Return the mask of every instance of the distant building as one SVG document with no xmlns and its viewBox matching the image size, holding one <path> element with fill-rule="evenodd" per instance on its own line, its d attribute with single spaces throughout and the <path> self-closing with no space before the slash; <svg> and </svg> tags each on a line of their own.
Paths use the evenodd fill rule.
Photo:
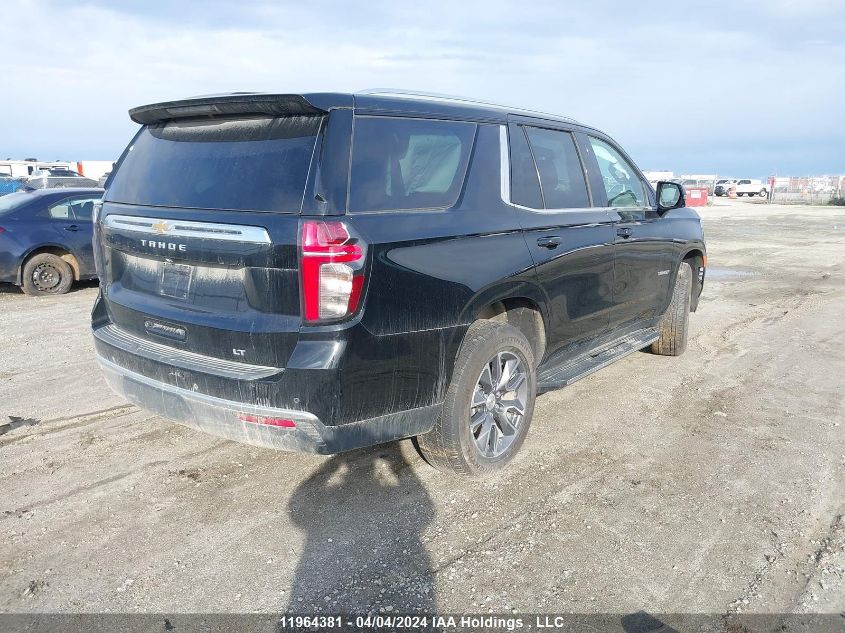
<svg viewBox="0 0 845 633">
<path fill-rule="evenodd" d="M 643 171 L 643 174 L 649 182 L 654 183 L 660 181 L 665 181 L 670 180 L 674 178 L 674 172 L 670 171 L 660 171 L 651 170 L 647 171 Z"/>
<path fill-rule="evenodd" d="M 716 174 L 688 174 L 686 175 L 682 175 L 679 177 L 683 180 L 693 180 L 703 182 L 715 182 L 719 176 Z"/>
<path fill-rule="evenodd" d="M 97 180 L 106 173 L 111 171 L 115 161 L 93 160 L 87 160 L 85 161 L 80 161 L 76 163 L 76 170 L 79 174 L 92 179 Z"/>
</svg>

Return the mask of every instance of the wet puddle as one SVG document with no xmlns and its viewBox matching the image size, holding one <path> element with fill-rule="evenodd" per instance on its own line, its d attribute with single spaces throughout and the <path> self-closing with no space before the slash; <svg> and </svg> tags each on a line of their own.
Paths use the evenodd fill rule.
<svg viewBox="0 0 845 633">
<path fill-rule="evenodd" d="M 729 268 L 717 267 L 708 267 L 706 273 L 705 279 L 710 280 L 734 280 L 745 279 L 759 276 L 760 272 L 746 271 Z"/>
</svg>

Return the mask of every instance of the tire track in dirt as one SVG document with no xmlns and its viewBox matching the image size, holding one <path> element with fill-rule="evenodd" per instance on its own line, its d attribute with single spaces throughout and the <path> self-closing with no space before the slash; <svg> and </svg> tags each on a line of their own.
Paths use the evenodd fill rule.
<svg viewBox="0 0 845 633">
<path fill-rule="evenodd" d="M 140 411 L 135 405 L 126 404 L 77 415 L 54 418 L 46 420 L 39 420 L 35 418 L 24 418 L 28 423 L 20 426 L 28 428 L 28 432 L 23 432 L 14 436 L 0 440 L 0 448 L 25 440 L 41 437 L 75 428 L 86 426 L 103 420 L 116 418 Z M 9 416 L 10 421 L 14 416 Z"/>
</svg>

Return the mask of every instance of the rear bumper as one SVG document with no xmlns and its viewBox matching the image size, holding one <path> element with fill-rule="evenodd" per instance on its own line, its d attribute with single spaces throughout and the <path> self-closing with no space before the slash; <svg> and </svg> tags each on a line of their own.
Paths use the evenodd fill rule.
<svg viewBox="0 0 845 633">
<path fill-rule="evenodd" d="M 188 426 L 231 440 L 274 449 L 324 454 L 329 454 L 395 440 L 421 433 L 430 429 L 440 410 L 440 405 L 428 406 L 336 426 L 327 426 L 313 414 L 299 410 L 260 406 L 216 397 L 168 384 L 131 371 L 98 355 L 97 359 L 109 386 L 117 393 L 138 406 Z M 267 418 L 289 420 L 296 425 L 292 428 L 272 426 L 255 421 Z"/>
</svg>

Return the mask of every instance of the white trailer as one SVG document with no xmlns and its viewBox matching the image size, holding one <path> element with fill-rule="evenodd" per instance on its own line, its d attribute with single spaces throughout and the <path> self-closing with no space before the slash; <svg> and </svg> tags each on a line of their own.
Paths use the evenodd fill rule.
<svg viewBox="0 0 845 633">
<path fill-rule="evenodd" d="M 50 162 L 30 160 L 0 160 L 0 177 L 4 176 L 18 178 L 25 178 L 29 177 L 39 170 L 60 167 L 76 170 L 76 165 L 70 162 L 54 161 Z"/>
</svg>

